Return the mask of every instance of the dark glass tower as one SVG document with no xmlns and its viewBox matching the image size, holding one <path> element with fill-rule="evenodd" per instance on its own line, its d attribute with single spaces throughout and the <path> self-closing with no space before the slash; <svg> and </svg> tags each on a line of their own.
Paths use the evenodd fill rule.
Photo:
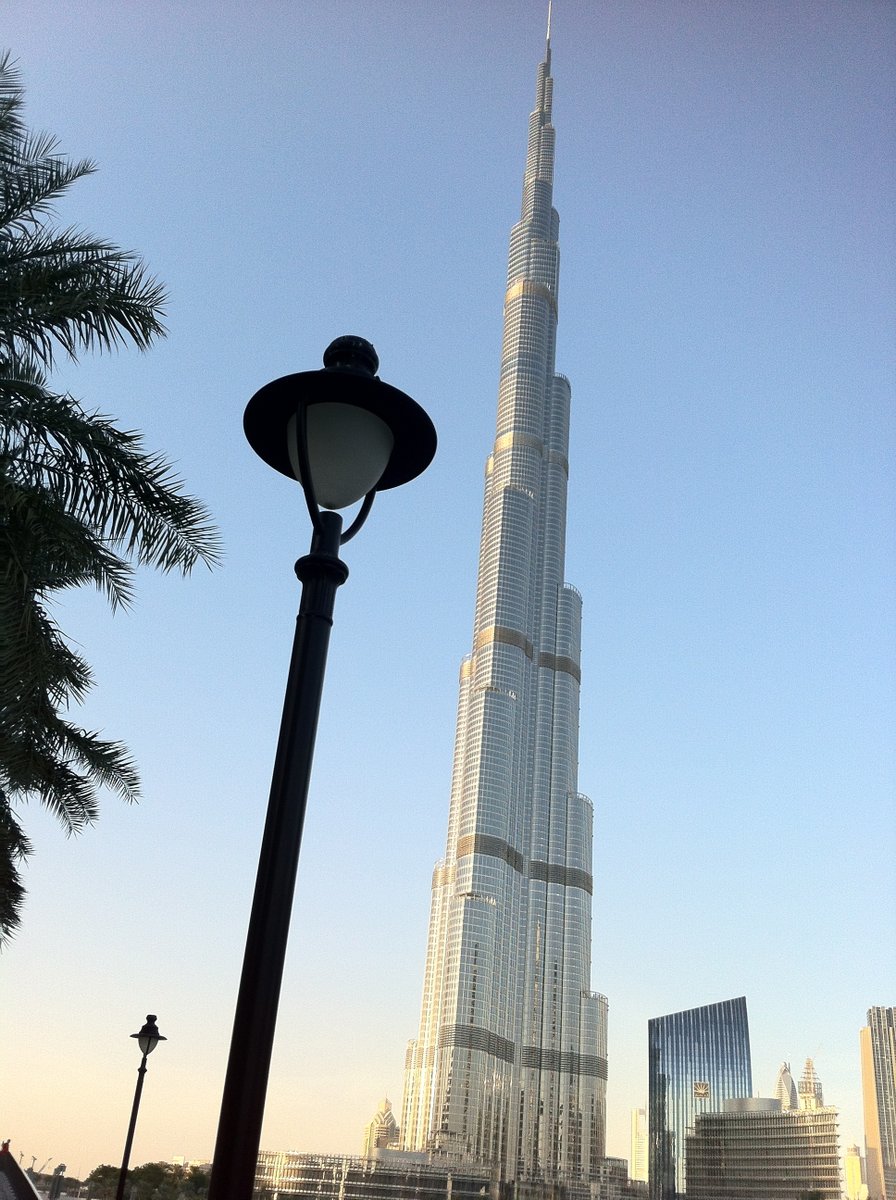
<svg viewBox="0 0 896 1200">
<path fill-rule="evenodd" d="M 752 1080 L 746 998 L 738 998 L 653 1019 L 648 1024 L 649 1076 L 649 1200 L 674 1200 L 685 1193 L 686 1134 L 693 1131 L 697 1113 L 721 1110 L 724 1100 L 752 1097 Z"/>
<path fill-rule="evenodd" d="M 427 1151 L 436 1159 L 487 1166 L 503 1180 L 589 1181 L 605 1151 L 606 1000 L 591 990 L 592 806 L 577 788 L 581 597 L 564 579 L 570 385 L 554 368 L 559 276 L 558 215 L 552 204 L 554 141 L 549 17 L 545 57 L 538 68 L 535 107 L 530 117 L 521 217 L 511 232 L 495 443 L 487 464 L 472 652 L 462 665 L 446 853 L 434 872 L 428 948 L 419 1035 L 409 1046 L 401 1128 L 404 1148 Z"/>
</svg>

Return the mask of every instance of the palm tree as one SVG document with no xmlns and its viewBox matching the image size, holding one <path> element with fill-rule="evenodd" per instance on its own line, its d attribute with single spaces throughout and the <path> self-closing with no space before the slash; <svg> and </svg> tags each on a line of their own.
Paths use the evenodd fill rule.
<svg viewBox="0 0 896 1200">
<path fill-rule="evenodd" d="M 188 573 L 198 561 L 211 566 L 219 559 L 219 541 L 204 505 L 188 495 L 163 456 L 146 450 L 138 433 L 118 429 L 106 416 L 87 412 L 73 396 L 57 392 L 48 381 L 56 355 L 75 361 L 79 352 L 128 344 L 144 349 L 163 334 L 164 291 L 135 255 L 76 229 L 60 229 L 52 222 L 52 205 L 71 184 L 96 169 L 90 161 L 70 162 L 59 153 L 52 137 L 29 133 L 22 120 L 23 94 L 19 74 L 6 55 L 0 56 L 0 944 L 19 926 L 23 894 L 20 866 L 30 849 L 14 806 L 35 798 L 53 810 L 68 832 L 77 832 L 97 818 L 99 789 L 106 787 L 133 801 L 140 790 L 136 769 L 124 745 L 79 727 L 66 716 L 69 705 L 81 701 L 93 682 L 88 662 L 71 648 L 52 616 L 51 600 L 59 590 L 91 583 L 102 591 L 113 608 L 128 607 L 136 564 Z"/>
</svg>

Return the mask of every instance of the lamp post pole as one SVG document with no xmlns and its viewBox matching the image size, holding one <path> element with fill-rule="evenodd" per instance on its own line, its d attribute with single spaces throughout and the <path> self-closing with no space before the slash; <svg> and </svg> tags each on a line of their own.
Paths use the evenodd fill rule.
<svg viewBox="0 0 896 1200">
<path fill-rule="evenodd" d="M 147 1066 L 147 1057 L 155 1048 L 159 1041 L 168 1040 L 159 1033 L 156 1023 L 156 1016 L 149 1014 L 141 1031 L 130 1036 L 137 1038 L 142 1054 L 141 1064 L 138 1069 L 135 1091 L 116 1193 L 116 1200 L 123 1200 L 132 1145 Z"/>
<path fill-rule="evenodd" d="M 324 370 L 288 375 L 265 386 L 249 401 L 244 418 L 246 436 L 255 451 L 273 468 L 301 483 L 313 529 L 310 552 L 294 566 L 302 588 L 233 1027 L 209 1189 L 209 1200 L 250 1200 L 253 1192 L 266 1094 L 336 590 L 349 576 L 338 550 L 364 524 L 376 492 L 401 485 L 424 471 L 436 451 L 436 433 L 428 416 L 414 400 L 376 377 L 378 358 L 372 345 L 358 337 L 341 337 L 324 353 Z M 337 510 L 361 502 L 360 509 L 345 533 Z"/>
<path fill-rule="evenodd" d="M 321 512 L 322 529 L 314 532 L 310 553 L 296 562 L 296 573 L 303 586 L 292 651 L 253 902 L 249 924 L 213 1162 L 209 1200 L 228 1200 L 252 1195 L 301 840 L 336 591 L 348 576 L 348 569 L 338 556 L 342 520 L 338 513 Z"/>
</svg>

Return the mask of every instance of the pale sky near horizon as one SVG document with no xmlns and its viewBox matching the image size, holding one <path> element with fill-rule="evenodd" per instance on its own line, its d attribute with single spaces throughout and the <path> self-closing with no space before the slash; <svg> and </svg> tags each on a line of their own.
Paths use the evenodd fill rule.
<svg viewBox="0 0 896 1200">
<path fill-rule="evenodd" d="M 34 847 L 22 933 L 0 957 L 0 1133 L 18 1154 L 80 1173 L 120 1159 L 139 1058 L 130 1036 L 153 1011 L 167 1040 L 150 1060 L 131 1163 L 211 1154 L 298 592 L 291 566 L 310 541 L 300 493 L 254 457 L 241 435 L 244 403 L 268 379 L 317 366 L 330 339 L 350 331 L 375 342 L 384 378 L 420 400 L 439 429 L 440 452 L 422 479 L 378 498 L 365 529 L 344 551 L 352 575 L 339 593 L 263 1138 L 264 1148 L 352 1153 L 384 1092 L 400 1112 L 404 1049 L 418 1022 L 432 866 L 444 849 L 458 666 L 470 643 L 484 463 L 493 437 L 508 231 L 517 214 L 545 2 L 365 0 L 127 4 L 9 0 L 1 34 L 23 71 L 29 125 L 56 133 L 63 151 L 99 164 L 60 207 L 60 218 L 139 250 L 170 291 L 167 340 L 152 351 L 59 365 L 57 382 L 166 452 L 221 524 L 227 563 L 188 580 L 141 574 L 134 612 L 111 616 L 93 593 L 64 596 L 58 618 L 97 671 L 83 723 L 129 743 L 143 770 L 144 801 L 132 809 L 107 796 L 98 826 L 72 841 L 35 805 L 23 814 Z M 566 576 L 585 596 L 579 788 L 595 801 L 593 986 L 610 1000 L 608 1153 L 628 1158 L 628 1110 L 647 1101 L 647 1019 L 742 994 L 748 1000 L 755 1090 L 770 1095 L 780 1063 L 814 1057 L 827 1101 L 841 1107 L 841 1146 L 862 1139 L 858 1038 L 869 1005 L 896 1003 L 894 777 L 894 197 L 893 116 L 896 9 L 886 3 L 555 0 L 552 41 L 562 259 L 557 364 L 574 389 Z"/>
</svg>

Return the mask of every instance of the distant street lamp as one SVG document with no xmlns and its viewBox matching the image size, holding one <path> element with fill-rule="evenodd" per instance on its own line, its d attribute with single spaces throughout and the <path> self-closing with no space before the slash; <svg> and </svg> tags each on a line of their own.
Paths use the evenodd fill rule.
<svg viewBox="0 0 896 1200">
<path fill-rule="evenodd" d="M 138 1045 L 142 1053 L 142 1059 L 138 1072 L 138 1076 L 116 1194 L 116 1200 L 123 1200 L 130 1155 L 145 1075 L 147 1068 L 146 1063 L 148 1055 L 154 1050 L 160 1041 L 168 1040 L 159 1031 L 156 1024 L 157 1016 L 149 1014 L 146 1018 L 146 1022 L 139 1032 L 130 1036 L 138 1040 Z"/>
<path fill-rule="evenodd" d="M 302 590 L 241 977 L 210 1182 L 209 1200 L 250 1200 L 253 1191 L 269 1070 L 336 589 L 347 580 L 348 568 L 339 558 L 339 547 L 357 533 L 369 513 L 376 492 L 404 484 L 426 470 L 436 451 L 436 432 L 428 416 L 412 398 L 377 378 L 378 358 L 372 345 L 359 337 L 341 337 L 324 353 L 324 369 L 288 375 L 269 383 L 252 397 L 244 414 L 244 430 L 251 447 L 270 466 L 301 483 L 313 529 L 310 552 L 294 565 Z M 344 533 L 338 511 L 362 500 L 358 514 Z"/>
</svg>

